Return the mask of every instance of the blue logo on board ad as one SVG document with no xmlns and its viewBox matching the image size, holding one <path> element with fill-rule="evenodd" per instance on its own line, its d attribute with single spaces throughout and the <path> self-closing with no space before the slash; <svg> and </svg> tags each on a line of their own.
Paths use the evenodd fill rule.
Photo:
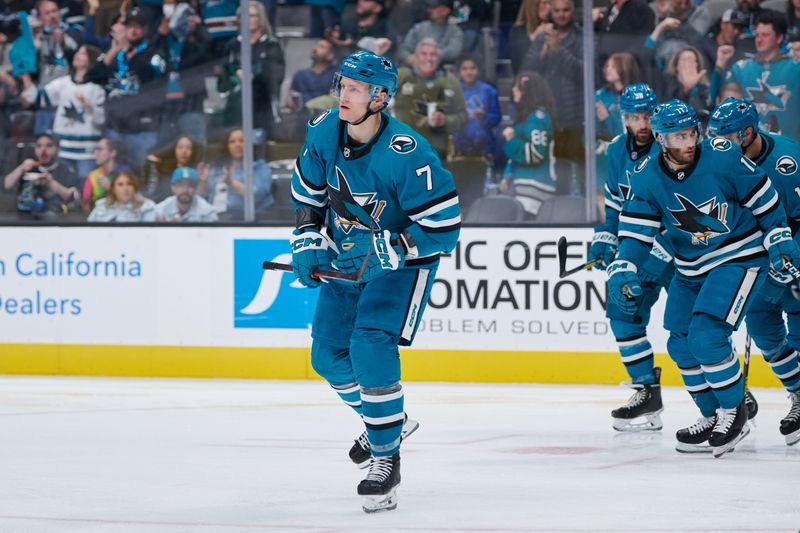
<svg viewBox="0 0 800 533">
<path fill-rule="evenodd" d="M 290 264 L 292 256 L 288 239 L 235 239 L 234 244 L 234 328 L 288 328 L 307 329 L 311 324 L 319 290 L 306 289 L 297 281 L 292 273 L 278 271 L 262 270 L 262 263 L 266 260 Z"/>
</svg>

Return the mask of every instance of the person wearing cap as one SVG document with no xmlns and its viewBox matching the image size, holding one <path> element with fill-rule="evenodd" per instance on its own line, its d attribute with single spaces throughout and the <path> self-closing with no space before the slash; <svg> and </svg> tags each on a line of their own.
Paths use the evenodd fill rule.
<svg viewBox="0 0 800 533">
<path fill-rule="evenodd" d="M 404 38 L 398 49 L 397 55 L 399 60 L 406 65 L 413 68 L 417 63 L 416 51 L 418 44 L 424 40 L 432 40 L 439 44 L 439 59 L 442 64 L 454 64 L 463 51 L 464 39 L 462 30 L 458 25 L 449 23 L 449 18 L 453 11 L 453 0 L 427 0 L 428 20 L 422 21 L 414 25 Z"/>
<path fill-rule="evenodd" d="M 124 27 L 117 29 L 113 36 L 111 47 L 87 73 L 87 80 L 105 87 L 108 92 L 106 104 L 106 119 L 107 135 L 120 140 L 124 146 L 130 162 L 134 167 L 141 168 L 147 155 L 157 142 L 157 118 L 163 98 L 163 85 L 154 82 L 164 75 L 166 63 L 157 49 L 151 46 L 147 39 L 148 17 L 140 8 L 135 7 L 126 14 Z"/>
<path fill-rule="evenodd" d="M 194 168 L 188 167 L 176 168 L 171 177 L 171 187 L 173 195 L 164 200 L 156 206 L 155 220 L 159 222 L 215 222 L 219 219 L 216 210 L 205 200 L 196 194 L 199 181 L 198 173 Z"/>
<path fill-rule="evenodd" d="M 715 69 L 723 75 L 731 65 L 749 53 L 754 52 L 752 40 L 741 38 L 749 22 L 748 16 L 744 13 L 731 7 L 724 12 L 718 24 L 706 35 L 706 43 L 711 50 L 715 50 L 714 54 L 716 58 Z"/>
<path fill-rule="evenodd" d="M 463 91 L 459 80 L 453 75 L 440 68 L 439 48 L 435 40 L 428 38 L 418 43 L 414 56 L 417 58 L 413 69 L 406 67 L 400 68 L 398 74 L 398 92 L 395 108 L 396 117 L 411 126 L 428 140 L 441 157 L 445 157 L 448 149 L 448 139 L 458 132 L 467 124 L 468 116 Z"/>
</svg>

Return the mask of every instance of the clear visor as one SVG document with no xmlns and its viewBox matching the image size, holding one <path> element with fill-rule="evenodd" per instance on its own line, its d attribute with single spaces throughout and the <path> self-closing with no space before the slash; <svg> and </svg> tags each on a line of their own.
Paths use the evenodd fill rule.
<svg viewBox="0 0 800 533">
<path fill-rule="evenodd" d="M 641 112 L 639 113 L 623 113 L 622 116 L 624 125 L 628 128 L 635 132 L 636 131 L 646 128 L 650 129 L 650 114 L 646 112 Z"/>
<path fill-rule="evenodd" d="M 697 145 L 700 141 L 702 137 L 699 125 L 688 129 L 687 129 L 676 132 L 671 132 L 659 135 L 659 141 L 664 147 L 672 149 L 685 149 Z"/>
<path fill-rule="evenodd" d="M 376 87 L 370 84 L 348 78 L 337 72 L 334 76 L 330 93 L 335 98 L 353 103 L 368 103 L 373 100 Z"/>
</svg>

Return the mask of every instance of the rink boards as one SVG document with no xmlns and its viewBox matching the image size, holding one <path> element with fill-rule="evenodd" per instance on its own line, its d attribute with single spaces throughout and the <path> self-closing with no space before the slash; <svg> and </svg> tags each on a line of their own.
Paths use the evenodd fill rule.
<svg viewBox="0 0 800 533">
<path fill-rule="evenodd" d="M 298 286 L 291 275 L 261 270 L 263 259 L 290 263 L 289 228 L 127 227 L 5 227 L 0 229 L 0 374 L 34 374 L 305 379 L 316 377 L 309 363 L 310 329 L 317 292 Z M 570 242 L 568 267 L 585 262 L 591 228 L 464 228 L 456 252 L 443 260 L 413 348 L 401 352 L 405 380 L 484 382 L 616 383 L 626 378 L 604 315 L 605 274 L 594 270 L 559 280 L 555 241 L 564 234 Z M 663 299 L 655 306 L 649 330 L 659 362 L 665 369 L 665 383 L 678 384 L 680 378 L 665 353 L 666 335 L 662 328 Z M 751 366 L 751 383 L 760 386 L 779 386 L 759 356 Z M 740 331 L 734 340 L 741 354 L 743 335 Z"/>
</svg>

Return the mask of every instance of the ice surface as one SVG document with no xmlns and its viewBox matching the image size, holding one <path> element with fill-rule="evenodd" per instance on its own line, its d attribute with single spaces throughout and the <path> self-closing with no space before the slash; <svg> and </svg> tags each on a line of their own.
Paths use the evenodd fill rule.
<svg viewBox="0 0 800 533">
<path fill-rule="evenodd" d="M 664 431 L 623 435 L 612 430 L 609 410 L 625 402 L 631 392 L 617 387 L 406 383 L 406 409 L 422 426 L 404 445 L 398 510 L 378 515 L 364 515 L 355 488 L 364 473 L 351 464 L 346 453 L 361 429 L 358 419 L 323 382 L 4 377 L 0 378 L 0 533 L 111 533 L 235 532 L 531 531 L 798 531 L 800 520 L 800 446 L 786 447 L 777 425 L 789 408 L 784 390 L 755 389 L 761 407 L 753 433 L 731 454 L 716 460 L 707 455 L 685 455 L 674 452 L 674 432 L 699 416 L 685 391 L 677 388 L 664 388 Z"/>
</svg>

